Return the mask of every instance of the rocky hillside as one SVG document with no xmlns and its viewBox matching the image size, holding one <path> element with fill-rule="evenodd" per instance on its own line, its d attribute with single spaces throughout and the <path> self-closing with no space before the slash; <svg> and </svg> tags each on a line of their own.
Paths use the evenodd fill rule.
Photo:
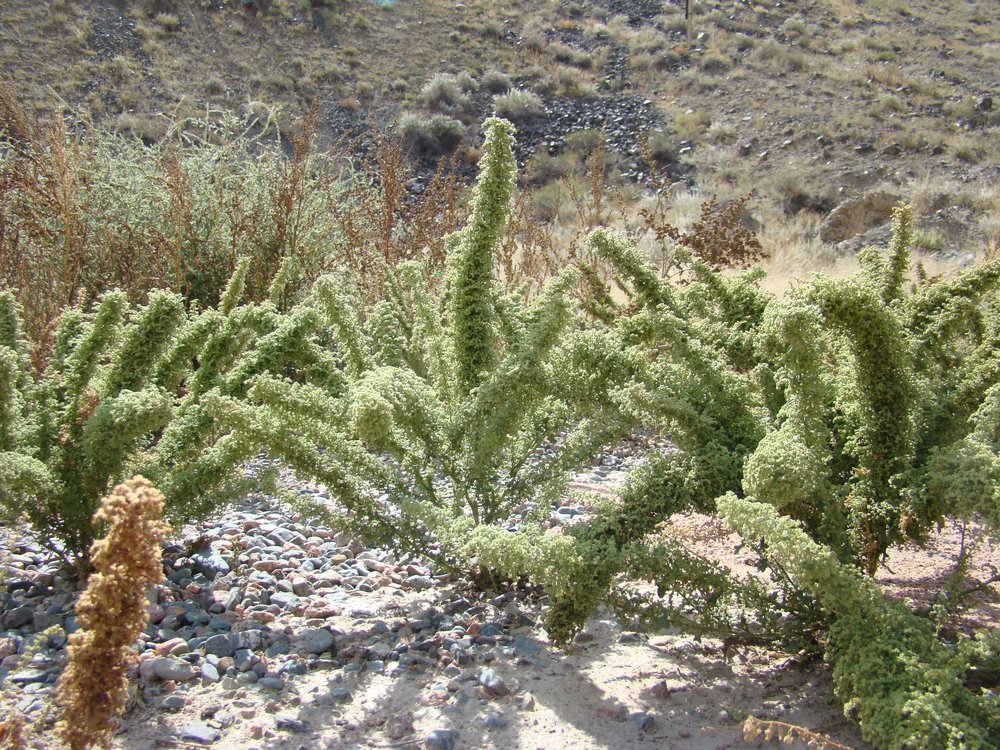
<svg viewBox="0 0 1000 750">
<path fill-rule="evenodd" d="M 476 160 L 479 123 L 496 109 L 519 124 L 523 160 L 539 185 L 568 172 L 566 153 L 588 141 L 578 131 L 606 128 L 611 176 L 648 185 L 649 169 L 638 153 L 641 135 L 672 183 L 681 179 L 701 192 L 732 196 L 756 189 L 764 243 L 774 255 L 821 254 L 878 239 L 890 204 L 909 199 L 919 214 L 917 244 L 923 250 L 963 261 L 997 246 L 1000 227 L 998 176 L 1000 101 L 995 90 L 1000 36 L 990 0 L 943 4 L 929 0 L 790 0 L 768 3 L 696 0 L 689 25 L 681 3 L 656 0 L 449 1 L 289 0 L 6 0 L 0 8 L 0 71 L 30 109 L 43 118 L 67 112 L 151 141 L 167 137 L 172 124 L 223 110 L 265 119 L 278 108 L 273 122 L 286 131 L 316 97 L 321 104 L 321 133 L 327 142 L 396 123 L 425 162 L 456 149 L 469 162 Z M 857 201 L 822 226 L 831 211 L 846 200 Z"/>
</svg>

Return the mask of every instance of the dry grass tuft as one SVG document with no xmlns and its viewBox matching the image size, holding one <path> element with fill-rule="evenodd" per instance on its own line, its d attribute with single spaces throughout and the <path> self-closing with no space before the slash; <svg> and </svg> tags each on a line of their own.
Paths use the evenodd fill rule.
<svg viewBox="0 0 1000 750">
<path fill-rule="evenodd" d="M 127 668 L 136 659 L 131 646 L 147 622 L 146 590 L 162 577 L 160 546 L 169 528 L 162 520 L 163 497 L 146 479 L 136 477 L 114 489 L 103 501 L 94 518 L 95 523 L 107 523 L 107 535 L 92 546 L 91 555 L 94 570 L 76 608 L 81 629 L 71 635 L 68 648 L 69 662 L 57 688 L 57 701 L 64 710 L 64 717 L 56 731 L 72 750 L 83 750 L 92 745 L 108 748 L 127 696 Z"/>
</svg>

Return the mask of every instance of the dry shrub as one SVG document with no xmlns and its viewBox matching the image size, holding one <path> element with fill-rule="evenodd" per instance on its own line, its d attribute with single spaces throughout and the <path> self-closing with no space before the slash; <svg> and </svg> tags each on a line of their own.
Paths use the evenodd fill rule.
<svg viewBox="0 0 1000 750">
<path fill-rule="evenodd" d="M 675 231 L 669 235 L 678 244 L 687 248 L 698 258 L 716 270 L 727 268 L 745 268 L 765 258 L 764 251 L 752 228 L 747 224 L 746 204 L 755 197 L 755 191 L 722 205 L 715 196 L 702 204 L 700 217 L 689 233 Z"/>
<path fill-rule="evenodd" d="M 27 733 L 22 715 L 18 712 L 14 711 L 7 720 L 0 722 L 0 750 L 27 750 L 28 746 L 27 741 Z"/>
<path fill-rule="evenodd" d="M 257 301 L 267 294 L 267 284 L 287 257 L 296 258 L 295 295 L 323 270 L 330 235 L 335 229 L 326 205 L 341 186 L 335 157 L 317 154 L 312 146 L 317 111 L 315 106 L 295 129 L 289 158 L 270 139 L 275 120 L 248 129 L 247 122 L 222 112 L 172 125 L 167 142 L 153 145 L 85 125 L 70 132 L 62 119 L 39 125 L 30 124 L 9 89 L 0 85 L 0 288 L 11 289 L 22 309 L 26 334 L 36 347 L 32 360 L 37 370 L 44 364 L 55 321 L 63 309 L 78 302 L 88 304 L 113 287 L 125 291 L 132 303 L 141 302 L 152 288 L 168 288 L 206 306 L 214 306 L 241 255 L 253 260 L 247 295 Z"/>
<path fill-rule="evenodd" d="M 851 750 L 850 747 L 837 742 L 799 726 L 777 721 L 761 720 L 749 715 L 743 725 L 743 737 L 745 742 L 773 742 L 788 746 L 806 747 L 812 750 Z"/>
<path fill-rule="evenodd" d="M 640 224 L 627 232 L 631 242 L 638 247 L 644 239 L 652 239 L 660 259 L 661 276 L 679 278 L 686 266 L 686 258 L 690 255 L 715 270 L 727 268 L 746 268 L 768 257 L 755 232 L 754 223 L 747 210 L 747 204 L 757 196 L 755 190 L 737 199 L 721 203 L 715 195 L 701 204 L 699 217 L 686 232 L 668 220 L 669 210 L 677 193 L 658 171 L 657 161 L 647 142 L 640 142 L 642 157 L 652 174 L 652 186 L 656 199 L 654 206 L 639 209 Z"/>
<path fill-rule="evenodd" d="M 465 207 L 462 200 L 463 183 L 456 167 L 463 154 L 441 159 L 435 172 L 426 182 L 419 196 L 410 196 L 408 184 L 413 176 L 413 168 L 400 138 L 374 131 L 372 150 L 341 196 L 331 202 L 328 208 L 342 240 L 333 252 L 338 262 L 351 272 L 352 278 L 368 301 L 375 301 L 384 287 L 384 269 L 409 260 L 420 260 L 425 262 L 432 283 L 443 267 L 446 252 L 445 237 L 461 227 L 465 216 Z"/>
<path fill-rule="evenodd" d="M 161 579 L 162 571 L 160 546 L 169 528 L 162 520 L 163 497 L 146 479 L 136 477 L 114 489 L 103 501 L 94 518 L 95 524 L 107 524 L 106 536 L 92 545 L 91 554 L 94 571 L 76 607 L 80 629 L 70 636 L 68 651 L 69 660 L 58 686 L 56 699 L 64 711 L 64 719 L 57 725 L 57 732 L 72 750 L 82 750 L 94 744 L 107 748 L 127 698 L 127 669 L 136 660 L 132 645 L 147 623 L 147 589 Z"/>
</svg>

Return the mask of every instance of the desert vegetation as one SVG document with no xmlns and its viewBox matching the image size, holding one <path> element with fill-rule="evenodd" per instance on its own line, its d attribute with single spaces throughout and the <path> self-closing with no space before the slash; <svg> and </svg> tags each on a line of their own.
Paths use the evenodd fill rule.
<svg viewBox="0 0 1000 750">
<path fill-rule="evenodd" d="M 109 510 L 91 516 L 113 484 L 139 469 L 163 492 L 166 513 L 180 519 L 209 514 L 239 487 L 236 468 L 260 450 L 326 487 L 334 504 L 304 512 L 341 515 L 340 524 L 375 543 L 430 558 L 439 569 L 507 586 L 527 581 L 548 593 L 546 628 L 554 642 L 568 644 L 600 602 L 650 625 L 669 623 L 737 645 L 810 643 L 832 662 L 837 693 L 874 747 L 987 747 L 1000 724 L 992 689 L 967 685 L 968 674 L 990 674 L 997 658 L 995 630 L 944 638 L 936 627 L 959 602 L 943 598 L 929 617 L 885 601 L 870 579 L 893 547 L 925 537 L 945 519 L 973 520 L 994 533 L 1000 523 L 1000 467 L 997 450 L 1000 261 L 993 259 L 946 278 L 911 273 L 912 210 L 897 207 L 890 246 L 861 253 L 859 272 L 844 278 L 817 277 L 780 296 L 764 289 L 760 244 L 740 221 L 744 200 L 723 211 L 710 202 L 689 230 L 681 231 L 650 210 L 642 226 L 660 245 L 654 258 L 638 251 L 623 233 L 595 227 L 580 246 L 552 256 L 530 285 L 513 271 L 519 248 L 513 124 L 488 120 L 478 180 L 456 230 L 410 254 L 378 236 L 392 229 L 327 211 L 303 212 L 327 243 L 276 248 L 270 266 L 231 247 L 223 286 L 184 284 L 202 270 L 198 255 L 184 260 L 185 275 L 143 276 L 122 291 L 115 266 L 95 264 L 56 300 L 25 295 L 15 278 L 3 298 L 2 506 L 10 521 L 25 520 L 79 572 Z M 674 449 L 645 457 L 614 496 L 597 504 L 591 519 L 554 534 L 542 523 L 585 458 L 642 427 L 669 434 Z M 61 273 L 72 220 L 45 234 L 24 232 L 25 163 L 46 165 L 76 143 L 57 128 L 43 149 L 34 134 L 11 132 L 6 142 L 5 173 L 14 175 L 3 215 L 6 253 L 23 252 Z M 691 509 L 717 514 L 754 545 L 772 581 L 737 577 L 656 531 L 671 514 Z M 292 192 L 299 207 L 314 205 L 334 188 L 299 177 Z M 299 153 L 264 164 L 285 180 L 309 161 Z M 106 736 L 103 717 L 74 729 L 73 746 Z M 349 263 L 339 243 L 348 231 L 372 264 Z M 140 171 L 145 163 L 126 151 L 104 163 Z M 174 156 L 177 171 L 204 157 L 197 149 Z M 591 195 L 588 210 L 598 226 L 602 200 Z M 314 280 L 289 268 L 331 269 Z M 350 179 L 336 183 L 342 197 L 358 189 Z M 88 682 L 71 680 L 75 706 Z M 506 525 L 517 508 L 524 514 L 513 534 Z M 74 200 L 101 189 L 92 178 Z M 381 177 L 391 176 L 389 155 L 383 156 Z M 375 190 L 386 203 L 391 182 Z M 656 595 L 635 584 L 653 580 Z"/>
<path fill-rule="evenodd" d="M 1000 747 L 1000 645 L 995 617 L 967 615 L 998 599 L 1000 519 L 1000 266 L 995 177 L 997 115 L 988 88 L 996 47 L 983 43 L 993 22 L 973 1 L 946 18 L 932 4 L 821 0 L 784 9 L 696 2 L 692 19 L 666 3 L 383 2 L 131 2 L 114 18 L 88 4 L 15 2 L 0 11 L 0 60 L 20 77 L 0 82 L 0 539 L 0 566 L 12 572 L 0 605 L 0 748 L 112 746 L 122 713 L 142 704 L 135 673 L 169 691 L 196 677 L 232 691 L 284 689 L 289 650 L 313 668 L 377 665 L 430 670 L 452 678 L 424 706 L 463 694 L 472 646 L 492 646 L 473 682 L 483 703 L 515 693 L 491 667 L 499 653 L 532 665 L 535 646 L 480 621 L 482 601 L 572 655 L 601 616 L 633 629 L 690 636 L 723 654 L 781 653 L 828 663 L 832 694 L 866 746 L 896 750 Z M 423 590 L 454 584 L 465 605 L 362 631 L 362 647 L 328 623 L 338 605 L 294 602 L 353 580 L 354 595 L 373 591 L 357 570 L 398 582 Z M 896 553 L 929 549 L 945 528 L 959 539 L 943 585 L 918 606 L 891 595 L 880 582 Z M 264 547 L 245 534 L 273 526 L 271 513 L 174 542 L 167 529 L 204 529 L 249 498 L 264 498 L 291 514 L 304 533 L 279 529 Z M 816 728 L 726 708 L 746 740 L 844 748 Z M 14 61 L 8 43 L 44 28 L 66 41 L 56 107 L 43 103 L 44 44 Z M 672 525 L 694 513 L 737 541 L 747 569 L 720 562 Z M 626 445 L 630 458 L 618 484 L 579 483 L 589 465 Z M 191 80 L 177 60 L 198 58 L 205 35 L 227 53 L 210 78 Z M 933 21 L 955 41 L 954 51 L 933 57 L 920 24 Z M 285 607 L 310 628 L 289 637 L 265 629 Z M 376 722 L 393 742 L 414 730 L 406 714 Z M 218 577 L 233 565 L 253 580 L 238 597 Z M 426 736 L 426 749 L 456 747 L 447 731 Z M 26 604 L 60 589 L 73 590 L 48 608 Z M 189 741 L 209 745 L 219 738 L 197 724 Z M 510 608 L 530 599 L 538 622 Z"/>
</svg>

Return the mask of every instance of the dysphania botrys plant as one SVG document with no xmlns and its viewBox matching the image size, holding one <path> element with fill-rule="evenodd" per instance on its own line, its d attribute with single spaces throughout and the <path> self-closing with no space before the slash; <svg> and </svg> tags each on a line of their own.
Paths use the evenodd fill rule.
<svg viewBox="0 0 1000 750">
<path fill-rule="evenodd" d="M 555 638 L 569 639 L 609 588 L 611 603 L 643 621 L 707 630 L 739 644 L 775 625 L 762 601 L 787 614 L 831 630 L 826 640 L 841 699 L 878 747 L 986 747 L 996 742 L 997 702 L 988 685 L 970 689 L 965 680 L 981 664 L 979 674 L 996 676 L 997 640 L 985 634 L 954 647 L 935 638 L 933 622 L 884 601 L 860 573 L 872 573 L 892 546 L 907 539 L 921 539 L 946 517 L 977 515 L 996 531 L 1000 504 L 1000 420 L 997 339 L 1000 263 L 987 263 L 945 281 L 921 281 L 908 292 L 905 287 L 910 215 L 900 208 L 888 257 L 865 250 L 860 274 L 846 280 L 815 279 L 780 299 L 756 292 L 753 273 L 727 278 L 693 267 L 699 281 L 682 290 L 664 290 L 648 275 L 640 275 L 621 246 L 601 253 L 632 281 L 632 299 L 649 300 L 660 315 L 680 317 L 689 334 L 681 345 L 643 333 L 642 340 L 667 379 L 637 391 L 649 406 L 647 417 L 670 430 L 679 450 L 666 458 L 649 461 L 631 476 L 616 504 L 608 504 L 592 523 L 571 528 L 566 561 L 577 555 L 579 568 L 563 575 L 582 585 L 554 596 L 546 624 Z M 673 511 L 715 506 L 714 492 L 728 485 L 727 518 L 743 493 L 767 504 L 750 505 L 736 525 L 758 549 L 787 592 L 769 593 L 745 580 L 737 580 L 667 540 L 648 535 Z M 689 445 L 683 418 L 718 400 L 728 407 L 711 425 L 730 438 L 735 461 L 724 465 L 725 443 L 717 441 L 702 458 L 704 438 Z M 705 389 L 694 399 L 676 373 L 693 370 L 688 352 L 693 349 L 727 372 L 735 391 Z M 662 598 L 634 596 L 613 580 L 620 573 L 655 580 Z M 757 440 L 750 421 L 738 432 L 737 403 L 756 416 Z M 611 336 L 635 324 L 634 312 L 609 330 Z M 765 520 L 773 517 L 777 529 L 803 528 L 809 533 L 768 530 Z M 670 464 L 688 469 L 673 481 Z M 599 248 L 609 237 L 599 233 L 591 239 Z M 802 573 L 811 560 L 824 571 Z M 861 592 L 852 598 L 844 580 Z M 739 617 L 725 614 L 735 604 Z"/>
<path fill-rule="evenodd" d="M 101 497 L 125 475 L 141 470 L 166 494 L 169 514 L 181 518 L 200 515 L 215 507 L 234 485 L 235 469 L 257 450 L 220 430 L 203 405 L 205 392 L 215 389 L 230 395 L 242 395 L 248 383 L 261 372 L 283 372 L 290 364 L 322 382 L 339 376 L 332 359 L 315 345 L 316 313 L 299 308 L 282 315 L 271 303 L 238 305 L 249 266 L 245 260 L 236 270 L 217 309 L 187 312 L 179 295 L 164 291 L 151 292 L 146 306 L 132 309 L 121 292 L 108 292 L 91 313 L 71 308 L 61 316 L 51 357 L 37 381 L 32 377 L 15 301 L 8 292 L 0 296 L 0 507 L 5 515 L 26 518 L 44 541 L 82 573 L 87 552 L 97 530 L 91 520 Z"/>
<path fill-rule="evenodd" d="M 996 343 L 998 262 L 983 264 L 948 281 L 924 282 L 907 293 L 903 273 L 908 264 L 909 216 L 901 209 L 888 258 L 871 249 L 863 254 L 861 273 L 836 282 L 819 276 L 782 298 L 772 298 L 759 290 L 757 271 L 724 277 L 694 262 L 695 282 L 678 290 L 665 286 L 620 241 L 600 231 L 590 240 L 625 282 L 634 309 L 599 335 L 640 342 L 656 378 L 631 382 L 633 407 L 645 406 L 645 421 L 663 425 L 678 445 L 675 454 L 648 462 L 631 476 L 618 501 L 590 523 L 569 531 L 585 563 L 570 579 L 592 582 L 553 602 L 548 625 L 557 638 L 569 638 L 610 584 L 624 552 L 674 511 L 710 508 L 722 492 L 752 493 L 803 522 L 814 538 L 835 550 L 839 558 L 872 573 L 891 546 L 907 539 L 921 539 L 944 515 L 977 511 L 996 519 L 995 440 L 969 419 L 986 402 L 1000 356 Z M 700 417 L 701 433 L 691 433 L 694 417 Z"/>
<path fill-rule="evenodd" d="M 854 567 L 842 564 L 831 549 L 814 541 L 793 518 L 780 515 L 775 505 L 730 494 L 719 500 L 718 507 L 726 522 L 747 538 L 762 538 L 769 555 L 833 619 L 826 640 L 827 658 L 831 661 L 836 692 L 845 705 L 845 712 L 860 724 L 864 738 L 877 747 L 898 750 L 924 749 L 979 750 L 1000 745 L 1000 701 L 989 687 L 968 685 L 979 676 L 990 672 L 995 680 L 1000 661 L 1000 638 L 996 630 L 982 630 L 972 638 L 963 636 L 954 644 L 937 637 L 932 620 L 915 614 L 900 603 L 885 601 L 876 584 Z"/>
<path fill-rule="evenodd" d="M 500 537 L 516 547 L 522 537 L 502 530 L 512 512 L 534 508 L 544 514 L 564 489 L 572 471 L 603 445 L 622 435 L 629 425 L 609 394 L 604 370 L 579 380 L 580 364 L 573 360 L 586 351 L 588 341 L 573 330 L 574 306 L 569 294 L 578 277 L 571 268 L 555 276 L 530 303 L 497 281 L 496 256 L 513 189 L 512 126 L 496 119 L 490 121 L 468 226 L 450 237 L 446 277 L 432 287 L 422 264 L 410 261 L 390 270 L 385 297 L 361 319 L 338 280 L 323 278 L 313 292 L 314 302 L 333 331 L 346 376 L 343 388 L 322 391 L 270 377 L 257 379 L 250 392 L 254 406 L 223 397 L 212 400 L 217 417 L 249 441 L 259 441 L 298 470 L 324 482 L 338 502 L 353 512 L 358 526 L 379 539 L 433 556 L 444 565 L 456 566 Z M 616 362 L 629 357 L 606 349 L 593 355 Z"/>
<path fill-rule="evenodd" d="M 373 540 L 425 554 L 456 570 L 471 562 L 546 585 L 552 598 L 546 626 L 555 641 L 569 641 L 601 599 L 646 621 L 722 635 L 737 644 L 773 638 L 788 620 L 805 620 L 814 630 L 845 619 L 802 579 L 762 531 L 761 558 L 783 577 L 779 591 L 734 577 L 657 532 L 658 525 L 677 510 L 714 510 L 719 497 L 752 496 L 802 528 L 838 570 L 873 572 L 889 549 L 906 538 L 921 539 L 943 516 L 980 514 L 996 525 L 1000 346 L 999 262 L 986 263 L 946 281 L 924 279 L 907 289 L 909 218 L 901 209 L 889 254 L 864 251 L 861 272 L 847 280 L 814 279 L 778 299 L 760 289 L 760 270 L 724 275 L 692 248 L 674 254 L 685 285 L 666 284 L 624 240 L 600 229 L 588 241 L 629 302 L 622 306 L 597 285 L 603 274 L 584 271 L 595 295 L 576 308 L 580 271 L 562 270 L 530 301 L 497 277 L 497 253 L 513 191 L 512 127 L 492 119 L 468 225 L 448 238 L 444 276 L 416 260 L 382 268 L 379 301 L 361 314 L 342 280 L 328 276 L 317 282 L 307 303 L 282 314 L 271 303 L 237 306 L 248 267 L 239 267 L 217 310 L 186 313 L 178 297 L 156 292 L 142 310 L 131 310 L 120 295 L 108 294 L 92 314 L 72 309 L 62 317 L 50 363 L 38 382 L 31 378 L 13 299 L 4 297 L 0 382 L 0 455 L 5 507 L 26 515 L 76 553 L 95 533 L 88 522 L 97 497 L 128 469 L 142 468 L 182 514 L 212 506 L 213 491 L 261 444 L 296 469 L 323 482 L 355 528 Z M 645 457 L 615 498 L 600 505 L 593 520 L 554 534 L 542 524 L 576 467 L 640 423 L 669 433 L 675 449 Z M 841 693 L 872 704 L 858 715 L 873 727 L 893 698 L 849 685 Z M 660 597 L 636 597 L 623 578 L 654 580 Z M 979 726 L 979 708 L 947 698 L 946 705 Z M 293 270 L 286 264 L 277 274 L 270 296 L 278 300 Z M 829 647 L 835 661 L 860 664 L 851 647 Z M 509 517 L 522 515 L 516 534 L 506 530 Z M 989 644 L 977 640 L 978 658 L 989 659 Z"/>
</svg>

